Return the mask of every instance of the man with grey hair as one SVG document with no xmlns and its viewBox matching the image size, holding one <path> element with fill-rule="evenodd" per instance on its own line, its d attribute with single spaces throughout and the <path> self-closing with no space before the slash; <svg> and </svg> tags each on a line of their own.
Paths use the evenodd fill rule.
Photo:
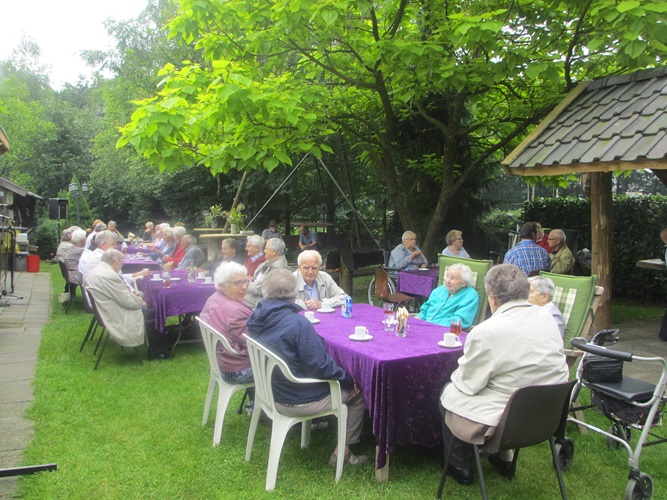
<svg viewBox="0 0 667 500">
<path fill-rule="evenodd" d="M 259 265 L 265 262 L 266 258 L 263 252 L 265 244 L 265 240 L 259 235 L 252 235 L 246 238 L 246 245 L 245 245 L 247 256 L 243 264 L 247 269 L 249 277 L 252 277 Z"/>
<path fill-rule="evenodd" d="M 180 263 L 177 268 L 181 270 L 187 270 L 190 266 L 194 266 L 198 268 L 207 260 L 203 252 L 196 244 L 196 239 L 191 235 L 185 235 L 181 240 L 181 245 L 185 253 Z"/>
<path fill-rule="evenodd" d="M 548 243 L 551 249 L 550 258 L 551 256 L 551 272 L 561 274 L 571 274 L 574 267 L 575 260 L 571 251 L 566 244 L 566 234 L 560 229 L 552 229 L 548 236 Z"/>
<path fill-rule="evenodd" d="M 451 462 L 448 472 L 460 484 L 471 484 L 473 477 L 473 449 L 469 443 L 483 445 L 493 434 L 512 393 L 523 386 L 555 384 L 567 381 L 569 374 L 563 350 L 563 343 L 557 326 L 551 314 L 543 308 L 531 304 L 528 300 L 530 285 L 524 272 L 516 266 L 503 264 L 491 268 L 485 279 L 485 287 L 492 316 L 471 330 L 466 339 L 463 356 L 458 360 L 458 369 L 452 374 L 450 383 L 445 386 L 440 400 L 444 417 L 443 438 L 446 449 L 453 438 Z M 515 473 L 515 465 L 512 461 L 512 451 L 489 456 L 489 460 L 505 477 L 512 478 Z"/>
<path fill-rule="evenodd" d="M 83 229 L 77 228 L 72 232 L 71 239 L 72 244 L 68 250 L 64 259 L 64 262 L 68 270 L 69 282 L 81 285 L 82 283 L 82 277 L 78 268 L 81 257 L 83 253 L 87 235 Z"/>
<path fill-rule="evenodd" d="M 294 303 L 296 284 L 296 277 L 286 269 L 275 269 L 265 277 L 262 289 L 264 298 L 247 321 L 248 335 L 263 345 L 284 361 L 296 377 L 335 380 L 340 382 L 343 403 L 348 407 L 346 443 L 344 450 L 334 449 L 328 461 L 335 465 L 338 451 L 344 453 L 346 465 L 358 465 L 367 462 L 367 457 L 352 454 L 348 445 L 359 443 L 365 410 L 361 393 L 352 379 L 328 354 L 324 340 L 317 334 L 309 320 L 297 313 L 302 309 Z M 331 395 L 328 383 L 296 384 L 289 381 L 280 373 L 274 372 L 272 384 L 276 406 L 279 412 L 291 416 L 300 416 L 316 414 L 331 408 Z"/>
<path fill-rule="evenodd" d="M 78 270 L 81 276 L 82 282 L 85 286 L 86 279 L 88 275 L 99 263 L 105 251 L 114 248 L 116 244 L 115 234 L 106 230 L 99 232 L 95 239 L 96 248 L 93 250 L 85 249 L 80 258 L 79 263 Z"/>
<path fill-rule="evenodd" d="M 314 250 L 305 250 L 298 255 L 298 270 L 293 273 L 297 279 L 296 288 L 296 303 L 304 309 L 316 310 L 322 307 L 322 302 L 327 303 L 332 307 L 341 306 L 347 294 L 334 281 L 332 277 L 321 269 L 323 260 L 319 252 Z"/>
<path fill-rule="evenodd" d="M 96 308 L 103 322 L 111 337 L 115 342 L 124 347 L 136 347 L 144 344 L 144 333 L 148 340 L 148 360 L 169 359 L 169 354 L 166 337 L 154 329 L 154 313 L 152 309 L 148 308 L 139 292 L 131 290 L 119 273 L 123 264 L 123 254 L 115 249 L 109 249 L 103 253 L 99 265 L 92 270 L 86 279 L 86 288 L 93 296 Z M 115 239 L 115 233 L 109 233 L 111 237 Z"/>
<path fill-rule="evenodd" d="M 254 274 L 248 286 L 248 291 L 245 300 L 248 305 L 254 309 L 259 301 L 262 297 L 262 282 L 269 273 L 276 269 L 282 268 L 289 269 L 287 260 L 284 254 L 285 248 L 285 242 L 281 239 L 275 238 L 271 238 L 266 241 L 264 251 L 266 261 L 259 265 Z"/>
<path fill-rule="evenodd" d="M 81 229 L 77 226 L 72 226 L 63 230 L 61 236 L 61 241 L 58 246 L 55 256 L 56 260 L 64 262 L 67 252 L 72 245 L 71 241 L 73 232 L 77 229 Z"/>
<path fill-rule="evenodd" d="M 529 278 L 530 286 L 529 298 L 528 299 L 530 303 L 541 307 L 545 307 L 552 315 L 558 326 L 561 336 L 564 337 L 565 321 L 563 316 L 557 305 L 552 301 L 555 291 L 555 286 L 552 280 L 543 276 L 534 276 Z"/>
<path fill-rule="evenodd" d="M 428 261 L 416 244 L 416 234 L 411 231 L 405 231 L 402 236 L 402 243 L 398 245 L 392 250 L 389 261 L 388 267 L 397 270 L 415 270 L 421 268 L 426 268 L 428 265 Z"/>
</svg>

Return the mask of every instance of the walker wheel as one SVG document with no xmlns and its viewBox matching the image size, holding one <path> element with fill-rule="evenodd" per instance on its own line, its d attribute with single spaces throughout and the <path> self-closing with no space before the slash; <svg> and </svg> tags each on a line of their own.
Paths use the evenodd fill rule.
<svg viewBox="0 0 667 500">
<path fill-rule="evenodd" d="M 638 479 L 632 478 L 629 481 L 625 493 L 625 500 L 639 500 L 652 499 L 653 481 L 651 475 L 641 472 Z"/>
<path fill-rule="evenodd" d="M 574 442 L 568 438 L 564 438 L 562 441 L 560 440 L 555 443 L 555 449 L 560 468 L 562 470 L 568 467 L 573 463 L 574 451 Z"/>
</svg>

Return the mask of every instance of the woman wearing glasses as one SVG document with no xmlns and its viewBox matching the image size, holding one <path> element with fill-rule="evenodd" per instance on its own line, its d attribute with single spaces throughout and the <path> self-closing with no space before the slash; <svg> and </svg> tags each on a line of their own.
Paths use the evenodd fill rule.
<svg viewBox="0 0 667 500">
<path fill-rule="evenodd" d="M 247 268 L 235 262 L 228 262 L 220 265 L 214 273 L 214 283 L 217 290 L 207 301 L 201 313 L 201 318 L 227 338 L 230 344 L 239 354 L 231 354 L 218 345 L 217 352 L 217 358 L 222 377 L 226 382 L 234 384 L 245 383 L 253 380 L 251 367 L 245 340 L 242 335 L 246 330 L 246 321 L 253 311 L 244 301 L 248 289 Z"/>
<path fill-rule="evenodd" d="M 447 233 L 446 238 L 447 247 L 443 248 L 442 255 L 454 257 L 465 258 L 470 258 L 470 256 L 463 247 L 463 241 L 462 232 L 458 230 L 452 230 Z"/>
</svg>

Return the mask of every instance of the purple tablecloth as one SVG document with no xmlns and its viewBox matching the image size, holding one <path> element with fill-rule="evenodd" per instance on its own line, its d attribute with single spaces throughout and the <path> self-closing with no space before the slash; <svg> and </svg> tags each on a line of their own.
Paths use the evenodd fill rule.
<svg viewBox="0 0 667 500">
<path fill-rule="evenodd" d="M 141 247 L 136 247 L 133 245 L 128 245 L 125 252 L 127 254 L 145 253 L 149 253 L 153 250 L 148 249 L 150 248 L 139 246 Z"/>
<path fill-rule="evenodd" d="M 160 263 L 151 259 L 143 258 L 129 258 L 126 256 L 123 262 L 122 272 L 127 274 L 128 273 L 133 273 L 138 272 L 144 269 L 148 269 L 151 271 L 156 271 L 161 269 Z"/>
<path fill-rule="evenodd" d="M 202 310 L 207 300 L 216 290 L 214 284 L 204 284 L 202 280 L 198 280 L 194 283 L 188 283 L 187 278 L 187 273 L 183 271 L 172 271 L 171 276 L 181 280 L 171 282 L 171 287 L 167 289 L 163 287 L 163 281 L 153 281 L 147 278 L 137 281 L 140 289 L 144 292 L 144 301 L 155 310 L 155 327 L 157 331 L 163 332 L 167 317 L 190 313 L 194 313 Z"/>
<path fill-rule="evenodd" d="M 439 268 L 434 268 L 423 271 L 402 271 L 398 272 L 397 289 L 398 292 L 429 297 L 432 291 L 438 286 L 439 272 Z"/>
<path fill-rule="evenodd" d="M 450 379 L 451 374 L 458 366 L 457 362 L 464 348 L 446 349 L 438 346 L 448 328 L 412 318 L 408 321 L 410 330 L 405 338 L 397 338 L 393 332 L 385 332 L 383 324 L 383 310 L 366 304 L 354 304 L 352 319 L 342 318 L 339 310 L 329 314 L 315 313 L 320 323 L 313 326 L 326 341 L 330 355 L 353 377 L 362 390 L 365 404 L 370 413 L 374 435 L 377 440 L 378 453 L 376 467 L 381 469 L 386 463 L 386 454 L 392 453 L 397 445 L 404 446 L 415 444 L 429 447 L 438 446 L 441 442 L 441 418 L 439 410 L 439 398 L 442 388 Z M 354 331 L 354 326 L 365 326 L 374 338 L 368 342 L 353 341 L 348 338 Z"/>
</svg>

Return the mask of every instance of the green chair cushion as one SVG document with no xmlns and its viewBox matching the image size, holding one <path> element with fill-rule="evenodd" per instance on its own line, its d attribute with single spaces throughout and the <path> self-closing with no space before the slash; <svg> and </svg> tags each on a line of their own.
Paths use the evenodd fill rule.
<svg viewBox="0 0 667 500">
<path fill-rule="evenodd" d="M 483 321 L 487 305 L 487 298 L 484 285 L 484 279 L 494 262 L 490 260 L 479 260 L 453 257 L 441 255 L 439 257 L 439 276 L 438 287 L 444 283 L 444 277 L 446 270 L 450 265 L 457 264 L 466 264 L 472 271 L 476 290 L 480 299 L 477 313 L 473 322 L 475 325 Z"/>
<path fill-rule="evenodd" d="M 583 327 L 590 312 L 592 303 L 594 296 L 597 276 L 575 276 L 551 273 L 542 271 L 539 275 L 549 278 L 554 282 L 555 290 L 553 301 L 560 309 L 566 324 L 564 335 L 564 345 L 569 346 L 572 338 L 580 336 L 585 336 L 586 332 L 582 332 Z"/>
</svg>

